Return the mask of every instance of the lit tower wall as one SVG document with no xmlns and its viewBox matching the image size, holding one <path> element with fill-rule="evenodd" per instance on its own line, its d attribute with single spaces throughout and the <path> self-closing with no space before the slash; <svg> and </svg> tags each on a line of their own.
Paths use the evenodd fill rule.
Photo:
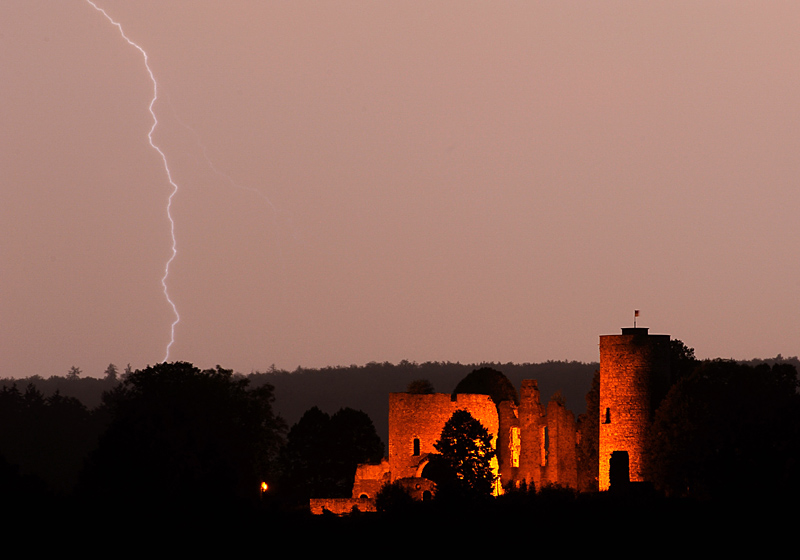
<svg viewBox="0 0 800 560">
<path fill-rule="evenodd" d="M 646 442 L 647 433 L 652 422 L 654 409 L 668 384 L 670 368 L 670 335 L 648 335 L 648 328 L 623 328 L 621 335 L 600 335 L 600 411 L 599 488 L 606 491 L 610 485 L 610 462 L 612 453 L 616 451 L 627 452 L 630 482 L 644 481 L 643 471 L 647 455 Z"/>
</svg>

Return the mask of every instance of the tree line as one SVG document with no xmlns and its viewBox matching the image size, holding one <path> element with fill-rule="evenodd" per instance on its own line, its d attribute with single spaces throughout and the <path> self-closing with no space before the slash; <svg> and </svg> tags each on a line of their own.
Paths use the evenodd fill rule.
<svg viewBox="0 0 800 560">
<path fill-rule="evenodd" d="M 107 370 L 106 387 L 97 406 L 90 409 L 78 399 L 56 391 L 47 396 L 32 382 L 23 387 L 6 380 L 0 390 L 0 496 L 6 503 L 29 509 L 66 498 L 111 508 L 126 504 L 159 504 L 162 509 L 178 507 L 195 511 L 237 506 L 305 508 L 309 497 L 350 497 L 356 464 L 380 461 L 386 450 L 368 413 L 346 406 L 330 415 L 315 405 L 308 408 L 291 427 L 275 409 L 275 388 L 264 375 L 245 377 L 220 367 L 202 370 L 186 362 L 159 364 L 117 375 L 116 368 Z M 651 436 L 650 478 L 658 490 L 671 496 L 712 499 L 748 493 L 797 495 L 800 449 L 800 405 L 796 366 L 787 362 L 743 364 L 727 360 L 697 361 L 691 348 L 673 340 L 672 386 L 656 411 Z M 486 472 L 447 451 L 479 445 L 483 434 L 465 418 L 453 418 L 460 423 L 455 432 L 475 436 L 459 442 L 443 433 L 438 471 L 442 485 L 452 496 L 466 493 L 452 474 L 465 465 L 473 472 Z M 595 465 L 597 414 L 585 414 L 578 420 L 582 434 L 579 451 L 584 465 Z M 588 410 L 597 410 L 597 378 L 586 394 Z M 433 391 L 430 381 L 418 382 L 407 388 L 413 391 Z M 488 482 L 484 475 L 474 486 L 486 490 Z"/>
<path fill-rule="evenodd" d="M 267 484 L 268 500 L 289 508 L 308 504 L 308 497 L 348 497 L 357 463 L 382 460 L 385 448 L 366 413 L 345 407 L 330 417 L 314 406 L 289 431 L 284 420 L 274 412 L 274 388 L 269 384 L 252 385 L 249 379 L 220 367 L 202 370 L 186 362 L 164 363 L 127 373 L 102 395 L 101 404 L 91 411 L 76 398 L 62 396 L 58 390 L 48 398 L 31 382 L 21 391 L 14 382 L 0 389 L 0 497 L 25 509 L 44 507 L 39 503 L 67 499 L 112 510 L 121 506 L 204 511 L 221 507 L 245 507 L 265 501 L 261 483 Z"/>
</svg>

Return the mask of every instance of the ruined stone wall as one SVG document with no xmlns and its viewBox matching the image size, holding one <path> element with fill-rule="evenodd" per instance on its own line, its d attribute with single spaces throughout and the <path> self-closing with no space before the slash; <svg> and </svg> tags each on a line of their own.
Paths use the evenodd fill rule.
<svg viewBox="0 0 800 560">
<path fill-rule="evenodd" d="M 557 484 L 577 488 L 577 430 L 574 416 L 562 402 L 551 400 L 546 410 L 541 406 L 537 381 L 523 379 L 520 395 L 520 406 L 506 400 L 496 407 L 490 396 L 474 394 L 432 394 L 390 393 L 389 398 L 389 457 L 379 465 L 358 465 L 351 500 L 312 500 L 310 505 L 314 513 L 321 513 L 323 508 L 338 514 L 348 513 L 354 505 L 361 511 L 374 511 L 374 498 L 385 483 L 400 480 L 417 500 L 435 493 L 435 485 L 429 481 L 419 480 L 429 454 L 437 452 L 434 447 L 445 424 L 457 410 L 466 410 L 484 426 L 492 436 L 497 455 L 493 465 L 503 487 L 519 487 L 521 481 L 538 490 L 545 484 Z"/>
<path fill-rule="evenodd" d="M 398 479 L 394 482 L 401 485 L 413 500 L 424 501 L 431 499 L 435 495 L 436 489 L 436 484 L 429 480 L 422 478 L 406 478 L 402 479 Z"/>
<path fill-rule="evenodd" d="M 339 515 L 345 515 L 349 514 L 355 509 L 361 512 L 376 512 L 375 501 L 372 499 L 344 499 L 311 499 L 309 505 L 311 513 L 317 515 L 321 515 L 326 511 Z"/>
<path fill-rule="evenodd" d="M 388 461 L 385 457 L 379 465 L 367 464 L 359 464 L 356 470 L 352 495 L 353 498 L 367 498 L 374 499 L 382 487 L 386 484 L 390 482 L 390 470 Z"/>
<path fill-rule="evenodd" d="M 611 454 L 615 451 L 628 452 L 630 481 L 644 481 L 644 468 L 647 457 L 646 438 L 652 419 L 654 403 L 663 387 L 669 382 L 669 335 L 648 335 L 647 328 L 625 328 L 622 335 L 605 335 L 600 337 L 600 409 L 599 490 L 607 490 L 610 484 L 609 471 Z"/>
<path fill-rule="evenodd" d="M 548 436 L 547 456 L 543 470 L 541 480 L 542 485 L 552 484 L 577 488 L 576 424 L 574 414 L 566 408 L 564 404 L 552 399 L 547 406 L 543 424 L 547 426 Z"/>
<path fill-rule="evenodd" d="M 391 472 L 391 480 L 419 476 L 424 465 L 426 454 L 435 453 L 434 444 L 439 438 L 444 425 L 456 410 L 466 410 L 484 426 L 494 438 L 493 445 L 495 445 L 499 427 L 497 408 L 488 395 L 458 394 L 454 401 L 449 394 L 431 394 L 389 393 L 389 464 Z M 419 453 L 415 454 L 415 439 L 418 440 Z"/>
<path fill-rule="evenodd" d="M 499 466 L 500 482 L 503 488 L 517 480 L 519 468 L 521 449 L 520 427 L 518 415 L 518 408 L 512 401 L 503 401 L 498 405 L 499 423 L 499 431 L 497 441 L 497 458 Z"/>
<path fill-rule="evenodd" d="M 523 483 L 529 488 L 540 489 L 543 485 L 554 484 L 577 488 L 577 428 L 574 415 L 562 402 L 551 400 L 545 409 L 540 402 L 540 395 L 536 380 L 523 380 L 520 393 L 519 419 L 521 446 L 520 463 L 513 486 L 518 486 Z"/>
<path fill-rule="evenodd" d="M 434 446 L 445 424 L 457 410 L 466 410 L 492 434 L 497 456 L 494 465 L 503 487 L 518 487 L 523 480 L 529 487 L 539 489 L 544 484 L 557 484 L 577 488 L 576 428 L 574 416 L 561 402 L 551 402 L 546 411 L 541 405 L 538 386 L 535 380 L 523 380 L 519 407 L 508 401 L 496 406 L 488 395 L 458 394 L 454 398 L 448 394 L 430 394 L 390 393 L 389 398 L 389 433 L 388 460 L 380 466 L 359 466 L 353 490 L 353 498 L 364 495 L 373 497 L 385 482 L 421 476 L 428 454 L 436 452 Z"/>
<path fill-rule="evenodd" d="M 523 380 L 521 385 L 519 413 L 519 419 L 521 446 L 520 463 L 517 475 L 517 483 L 523 482 L 530 487 L 539 488 L 541 483 L 542 447 L 542 441 L 541 437 L 543 409 L 540 403 L 540 394 L 536 380 Z"/>
</svg>

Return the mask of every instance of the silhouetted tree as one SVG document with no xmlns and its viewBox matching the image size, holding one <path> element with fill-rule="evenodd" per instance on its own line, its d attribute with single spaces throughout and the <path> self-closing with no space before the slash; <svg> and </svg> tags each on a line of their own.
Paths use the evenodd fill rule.
<svg viewBox="0 0 800 560">
<path fill-rule="evenodd" d="M 100 428 L 94 422 L 92 416 L 81 402 L 74 398 L 62 396 L 58 391 L 46 399 L 34 384 L 28 384 L 24 393 L 20 393 L 15 386 L 5 387 L 0 392 L 0 453 L 10 464 L 17 465 L 22 473 L 37 477 L 47 489 L 63 495 L 70 493 L 76 483 L 84 460 L 95 444 Z"/>
<path fill-rule="evenodd" d="M 29 473 L 21 474 L 19 466 L 8 461 L 4 456 L 0 453 L 0 499 L 6 512 L 14 512 L 7 523 L 13 524 L 23 519 L 42 519 L 42 513 L 53 507 L 53 498 L 44 480 L 37 476 Z"/>
<path fill-rule="evenodd" d="M 414 500 L 399 480 L 394 482 L 385 484 L 379 491 L 375 499 L 375 506 L 377 511 L 384 513 L 401 514 L 409 512 L 415 505 Z"/>
<path fill-rule="evenodd" d="M 453 394 L 483 394 L 491 396 L 493 402 L 497 405 L 503 401 L 511 401 L 518 405 L 519 403 L 519 398 L 515 387 L 504 374 L 494 369 L 487 367 L 482 367 L 473 371 L 460 381 L 453 391 Z"/>
<path fill-rule="evenodd" d="M 111 362 L 104 372 L 105 374 L 105 380 L 112 382 L 116 382 L 118 378 L 118 371 L 116 366 Z"/>
<path fill-rule="evenodd" d="M 352 490 L 356 468 L 358 464 L 366 463 L 375 464 L 380 462 L 384 455 L 384 446 L 377 434 L 369 416 L 364 412 L 347 407 L 336 412 L 331 418 L 329 427 L 331 440 L 334 446 L 331 469 L 338 488 L 338 493 L 349 496 Z"/>
<path fill-rule="evenodd" d="M 578 471 L 578 489 L 584 492 L 596 491 L 598 487 L 599 467 L 599 425 L 600 403 L 599 371 L 596 371 L 592 381 L 592 386 L 586 397 L 586 413 L 579 415 L 577 425 L 580 435 L 580 440 L 577 447 Z"/>
<path fill-rule="evenodd" d="M 272 479 L 274 459 L 281 444 L 285 423 L 272 412 L 273 390 L 269 384 L 251 390 L 246 379 L 233 376 L 232 371 L 219 367 L 202 371 L 187 362 L 164 363 L 131 373 L 120 386 L 105 395 L 105 404 L 111 416 L 111 423 L 89 463 L 82 482 L 87 495 L 123 498 L 130 500 L 146 500 L 152 504 L 188 505 L 258 496 L 260 481 Z"/>
<path fill-rule="evenodd" d="M 10 464 L 19 465 L 27 458 L 27 447 L 30 429 L 28 430 L 27 423 L 30 416 L 24 405 L 23 397 L 15 382 L 9 386 L 4 385 L 0 394 L 0 452 Z"/>
<path fill-rule="evenodd" d="M 660 488 L 672 494 L 702 497 L 720 497 L 727 494 L 753 492 L 764 494 L 799 489 L 796 475 L 800 450 L 800 398 L 797 393 L 797 370 L 790 364 L 762 365 L 755 368 L 725 360 L 705 361 L 690 375 L 681 379 L 670 391 L 656 414 L 650 435 L 651 459 L 649 463 L 649 478 Z"/>
<path fill-rule="evenodd" d="M 680 339 L 672 339 L 670 342 L 670 356 L 671 384 L 675 384 L 680 380 L 690 375 L 700 362 L 696 359 L 694 349 L 687 347 Z"/>
<path fill-rule="evenodd" d="M 290 430 L 282 462 L 285 470 L 282 485 L 284 494 L 292 501 L 303 502 L 310 498 L 342 498 L 351 496 L 357 464 L 364 463 L 377 463 L 383 458 L 384 444 L 377 435 L 370 417 L 363 412 L 349 408 L 342 408 L 331 417 L 316 407 L 311 407 Z"/>
<path fill-rule="evenodd" d="M 281 457 L 283 473 L 281 480 L 281 490 L 287 499 L 303 503 L 310 497 L 326 497 L 330 485 L 327 467 L 331 452 L 328 435 L 330 416 L 315 406 L 305 412 L 298 422 L 290 428 L 287 438 L 287 442 Z"/>
<path fill-rule="evenodd" d="M 79 379 L 82 372 L 81 369 L 75 366 L 72 366 L 69 370 L 69 371 L 67 375 L 67 379 L 72 380 L 77 380 Z"/>
<path fill-rule="evenodd" d="M 409 383 L 406 390 L 407 393 L 416 394 L 432 394 L 435 392 L 432 384 L 429 380 L 425 379 L 418 379 Z"/>
<path fill-rule="evenodd" d="M 491 495 L 494 488 L 496 477 L 492 469 L 492 460 L 496 454 L 492 444 L 492 436 L 485 427 L 468 412 L 464 410 L 457 410 L 444 425 L 440 438 L 433 446 L 439 453 L 431 457 L 430 471 L 426 468 L 425 476 L 437 483 L 437 498 L 453 499 L 485 497 Z"/>
<path fill-rule="evenodd" d="M 86 458 L 95 447 L 103 425 L 97 421 L 94 415 L 77 398 L 64 396 L 58 391 L 46 399 L 42 412 L 43 429 L 40 435 L 40 446 L 45 451 L 41 458 L 41 468 L 36 472 L 50 484 L 53 489 L 63 494 L 69 493 L 74 489 Z"/>
</svg>

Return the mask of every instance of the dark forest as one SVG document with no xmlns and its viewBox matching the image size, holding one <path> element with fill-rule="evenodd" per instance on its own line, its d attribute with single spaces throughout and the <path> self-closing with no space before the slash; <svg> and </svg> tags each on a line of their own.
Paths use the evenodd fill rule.
<svg viewBox="0 0 800 560">
<path fill-rule="evenodd" d="M 377 462 L 386 454 L 387 393 L 402 392 L 422 378 L 429 389 L 448 393 L 475 368 L 494 368 L 518 386 L 522 379 L 538 379 L 545 399 L 557 393 L 578 416 L 596 404 L 594 378 L 598 365 L 558 361 L 539 364 L 494 364 L 404 363 L 372 363 L 362 366 L 259 372 L 243 375 L 219 367 L 203 371 L 187 363 L 159 364 L 142 370 L 121 372 L 111 364 L 104 379 L 85 377 L 74 367 L 66 377 L 3 379 L 0 394 L 0 497 L 20 520 L 43 520 L 72 511 L 100 522 L 112 511 L 115 518 L 157 519 L 176 515 L 215 518 L 223 510 L 228 521 L 260 523 L 342 524 L 349 528 L 379 523 L 378 519 L 438 518 L 447 504 L 401 506 L 389 499 L 382 514 L 361 515 L 349 520 L 313 519 L 307 513 L 309 497 L 349 497 L 356 463 Z M 672 387 L 657 411 L 652 434 L 657 459 L 652 468 L 654 491 L 646 496 L 610 497 L 596 493 L 578 494 L 566 488 L 544 488 L 510 493 L 479 505 L 459 505 L 449 518 L 472 517 L 549 519 L 554 510 L 589 519 L 603 511 L 627 511 L 634 499 L 636 508 L 667 519 L 729 509 L 727 503 L 779 503 L 800 496 L 800 401 L 798 395 L 797 358 L 734 362 L 726 360 L 698 361 L 685 352 L 674 359 Z"/>
</svg>

